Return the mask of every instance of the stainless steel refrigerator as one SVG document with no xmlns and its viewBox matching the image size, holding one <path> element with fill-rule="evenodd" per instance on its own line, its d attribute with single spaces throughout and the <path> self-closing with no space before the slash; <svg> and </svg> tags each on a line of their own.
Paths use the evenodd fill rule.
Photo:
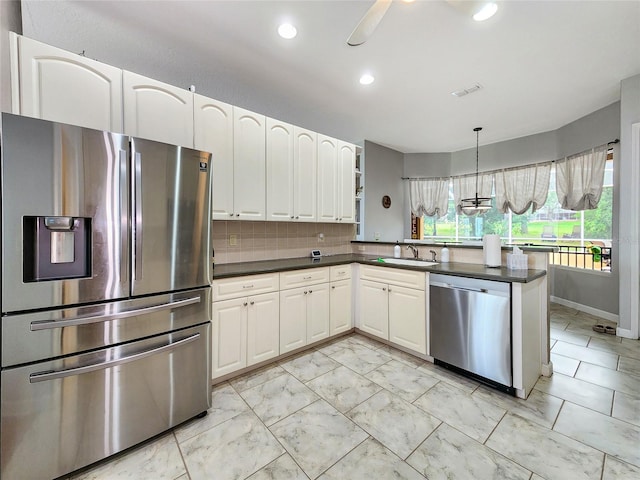
<svg viewBox="0 0 640 480">
<path fill-rule="evenodd" d="M 58 477 L 134 445 L 205 411 L 210 407 L 210 236 L 211 154 L 117 134 L 2 113 L 2 286 L 0 463 L 2 478 L 38 479 Z"/>
</svg>

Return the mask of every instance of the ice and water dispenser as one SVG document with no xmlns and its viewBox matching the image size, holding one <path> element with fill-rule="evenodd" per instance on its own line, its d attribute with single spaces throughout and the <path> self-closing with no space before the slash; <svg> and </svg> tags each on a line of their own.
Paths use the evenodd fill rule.
<svg viewBox="0 0 640 480">
<path fill-rule="evenodd" d="M 25 216 L 23 220 L 23 242 L 24 282 L 33 282 L 91 277 L 91 218 L 62 216 Z"/>
</svg>

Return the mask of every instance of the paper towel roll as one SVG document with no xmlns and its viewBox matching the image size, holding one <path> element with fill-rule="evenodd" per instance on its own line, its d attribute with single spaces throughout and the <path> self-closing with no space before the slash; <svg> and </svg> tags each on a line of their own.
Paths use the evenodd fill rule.
<svg viewBox="0 0 640 480">
<path fill-rule="evenodd" d="M 495 234 L 491 234 L 489 235 L 485 235 L 483 239 L 483 250 L 484 262 L 485 266 L 490 267 L 501 267 L 501 240 L 499 235 Z"/>
</svg>

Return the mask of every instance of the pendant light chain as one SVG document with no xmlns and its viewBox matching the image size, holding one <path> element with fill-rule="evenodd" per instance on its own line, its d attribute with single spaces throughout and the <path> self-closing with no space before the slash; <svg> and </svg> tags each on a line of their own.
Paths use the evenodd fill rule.
<svg viewBox="0 0 640 480">
<path fill-rule="evenodd" d="M 479 192 L 479 133 L 482 129 L 482 127 L 476 127 L 473 129 L 476 133 L 476 179 L 475 183 L 476 187 L 475 192 L 475 197 L 471 198 L 462 199 L 460 205 L 463 211 L 471 212 L 467 214 L 473 214 L 489 210 L 491 207 L 491 197 L 479 197 L 478 190 Z"/>
</svg>

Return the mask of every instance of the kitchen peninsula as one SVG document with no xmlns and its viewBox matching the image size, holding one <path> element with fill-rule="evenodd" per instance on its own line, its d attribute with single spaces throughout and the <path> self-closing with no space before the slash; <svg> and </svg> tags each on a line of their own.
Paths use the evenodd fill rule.
<svg viewBox="0 0 640 480">
<path fill-rule="evenodd" d="M 476 246 L 457 249 L 451 256 L 456 259 L 463 257 L 461 251 L 465 250 L 466 260 L 428 266 L 394 265 L 379 261 L 379 257 L 391 257 L 393 244 L 385 245 L 354 242 L 354 249 L 377 249 L 374 254 L 358 253 L 327 256 L 318 259 L 296 258 L 222 264 L 214 267 L 213 296 L 213 338 L 219 340 L 213 344 L 213 382 L 218 383 L 286 356 L 300 352 L 336 336 L 355 331 L 384 342 L 422 359 L 431 361 L 429 331 L 429 274 L 442 274 L 479 280 L 491 280 L 510 284 L 513 386 L 518 397 L 525 398 L 541 374 L 550 376 L 548 302 L 546 269 L 537 267 L 546 264 L 546 251 L 529 251 L 530 263 L 536 266 L 525 271 L 483 267 L 481 263 L 482 250 Z M 379 280 L 388 283 L 383 288 L 391 296 L 399 292 L 413 293 L 400 302 L 410 309 L 393 313 L 393 300 L 388 305 L 388 315 L 381 319 L 382 329 L 369 328 L 368 322 L 382 309 L 371 311 L 367 307 L 366 284 L 376 283 L 370 277 L 380 271 Z"/>
</svg>

